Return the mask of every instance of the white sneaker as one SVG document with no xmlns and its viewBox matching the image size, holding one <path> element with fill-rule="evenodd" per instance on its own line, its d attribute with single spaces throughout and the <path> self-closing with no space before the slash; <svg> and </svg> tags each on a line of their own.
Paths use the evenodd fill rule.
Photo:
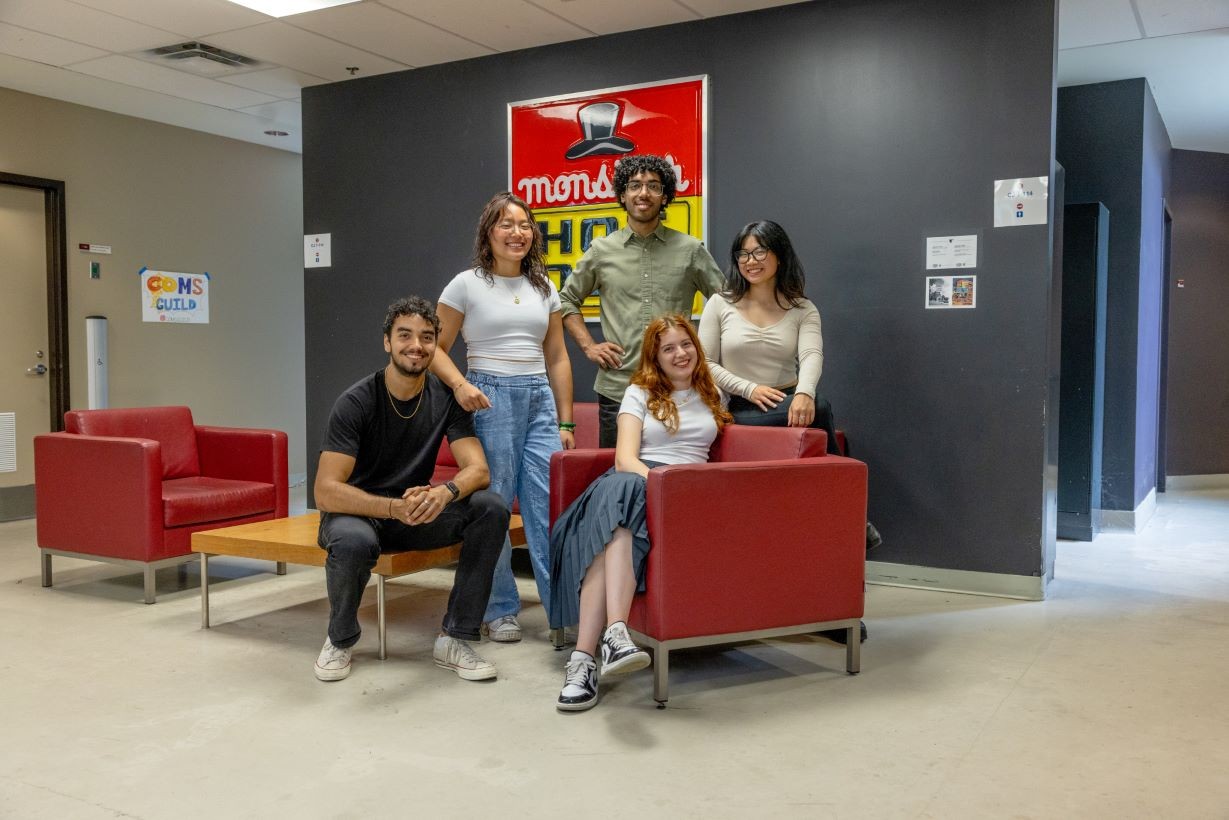
<svg viewBox="0 0 1229 820">
<path fill-rule="evenodd" d="M 482 659 L 473 649 L 468 642 L 444 635 L 436 638 L 432 655 L 437 666 L 454 670 L 461 679 L 476 681 L 496 678 L 497 671 L 495 665 Z"/>
<path fill-rule="evenodd" d="M 481 630 L 485 634 L 493 641 L 506 643 L 519 642 L 522 638 L 522 630 L 517 619 L 516 615 L 507 615 L 483 624 Z"/>
<path fill-rule="evenodd" d="M 346 678 L 350 673 L 352 648 L 339 648 L 333 645 L 327 637 L 321 651 L 315 662 L 315 676 L 322 681 L 336 681 Z"/>
<path fill-rule="evenodd" d="M 581 711 L 589 709 L 596 705 L 598 698 L 598 674 L 596 660 L 589 654 L 575 649 L 565 665 L 565 680 L 557 701 L 557 709 L 561 711 Z"/>
<path fill-rule="evenodd" d="M 602 674 L 613 675 L 625 674 L 645 668 L 651 664 L 651 659 L 647 652 L 635 645 L 630 637 L 625 622 L 619 621 L 607 627 L 602 636 L 600 643 L 602 659 Z"/>
</svg>

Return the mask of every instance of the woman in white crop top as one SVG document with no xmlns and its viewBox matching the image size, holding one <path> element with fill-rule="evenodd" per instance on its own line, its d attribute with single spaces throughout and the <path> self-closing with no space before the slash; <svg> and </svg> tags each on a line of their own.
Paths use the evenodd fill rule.
<svg viewBox="0 0 1229 820">
<path fill-rule="evenodd" d="M 552 452 L 574 446 L 571 367 L 564 341 L 558 291 L 546 274 L 543 237 L 527 203 L 509 192 L 496 194 L 486 205 L 475 232 L 474 268 L 458 273 L 442 291 L 437 308 L 441 325 L 437 347 L 446 355 L 436 355 L 430 370 L 453 390 L 454 397 L 462 408 L 475 413 L 474 424 L 490 468 L 490 490 L 501 495 L 510 506 L 517 499 L 539 595 L 544 606 L 549 606 L 549 465 Z M 521 605 L 510 563 L 510 543 L 506 540 L 496 568 L 483 628 L 492 640 L 504 642 L 520 641 L 522 633 L 517 617 Z M 464 376 L 447 354 L 460 331 L 467 347 L 468 371 Z"/>
</svg>

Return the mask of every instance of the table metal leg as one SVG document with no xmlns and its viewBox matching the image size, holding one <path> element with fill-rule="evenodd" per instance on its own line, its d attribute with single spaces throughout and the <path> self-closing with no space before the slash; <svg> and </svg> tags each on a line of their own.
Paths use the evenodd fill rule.
<svg viewBox="0 0 1229 820">
<path fill-rule="evenodd" d="M 276 562 L 276 575 L 287 575 L 287 562 Z"/>
<path fill-rule="evenodd" d="M 200 559 L 200 578 L 201 600 L 201 629 L 210 629 L 209 602 L 209 582 L 208 567 L 209 555 L 202 553 Z"/>
<path fill-rule="evenodd" d="M 385 578 L 383 575 L 377 575 L 377 596 L 379 649 L 378 656 L 380 660 L 385 660 L 387 655 L 386 648 L 386 611 Z"/>
</svg>

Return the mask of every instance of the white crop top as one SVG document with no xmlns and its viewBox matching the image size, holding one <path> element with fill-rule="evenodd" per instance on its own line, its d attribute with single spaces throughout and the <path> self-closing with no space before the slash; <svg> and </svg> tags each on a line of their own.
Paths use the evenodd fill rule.
<svg viewBox="0 0 1229 820">
<path fill-rule="evenodd" d="M 558 291 L 548 279 L 549 297 L 542 297 L 524 277 L 511 278 L 492 275 L 493 281 L 489 284 L 474 268 L 457 274 L 444 289 L 438 301 L 464 314 L 461 333 L 466 345 L 469 369 L 497 376 L 540 375 L 546 372 L 543 345 L 552 313 L 560 311 L 561 304 Z"/>
</svg>

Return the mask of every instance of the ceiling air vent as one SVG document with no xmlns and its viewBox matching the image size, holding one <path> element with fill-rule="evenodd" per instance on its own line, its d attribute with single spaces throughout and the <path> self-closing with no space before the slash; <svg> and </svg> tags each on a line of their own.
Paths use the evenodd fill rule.
<svg viewBox="0 0 1229 820">
<path fill-rule="evenodd" d="M 257 60 L 197 41 L 190 41 L 182 43 L 151 49 L 140 54 L 143 58 L 169 67 L 199 75 L 213 77 L 251 70 L 263 66 Z"/>
</svg>

